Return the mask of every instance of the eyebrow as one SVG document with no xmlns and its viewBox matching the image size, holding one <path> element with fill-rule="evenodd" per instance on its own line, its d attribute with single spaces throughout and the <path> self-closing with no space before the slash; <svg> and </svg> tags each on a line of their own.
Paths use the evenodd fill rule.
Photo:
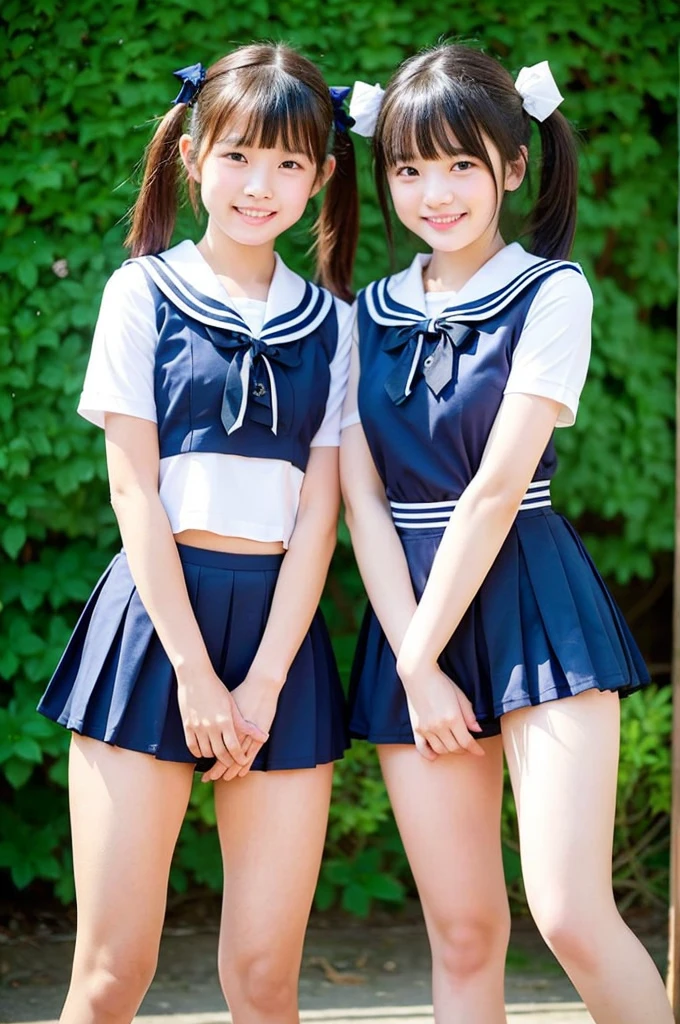
<svg viewBox="0 0 680 1024">
<path fill-rule="evenodd" d="M 243 145 L 243 136 L 239 134 L 233 133 L 231 134 L 220 138 L 216 140 L 216 144 L 220 144 Z"/>
<path fill-rule="evenodd" d="M 454 147 L 449 151 L 443 153 L 435 159 L 440 159 L 442 160 L 455 158 L 463 155 L 469 157 L 474 156 L 467 149 L 460 147 Z M 426 158 L 422 157 L 417 151 L 407 156 L 401 156 L 397 158 L 396 163 L 408 162 L 410 160 L 425 160 Z"/>
</svg>

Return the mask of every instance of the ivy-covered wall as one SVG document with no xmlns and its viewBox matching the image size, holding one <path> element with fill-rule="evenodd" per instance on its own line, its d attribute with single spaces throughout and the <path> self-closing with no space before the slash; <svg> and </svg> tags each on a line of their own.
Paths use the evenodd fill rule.
<svg viewBox="0 0 680 1024">
<path fill-rule="evenodd" d="M 662 592 L 673 539 L 674 301 L 675 297 L 675 0 L 466 0 L 452 7 L 415 0 L 211 0 L 77 0 L 4 0 L 0 14 L 2 52 L 0 218 L 4 239 L 0 257 L 0 736 L 0 873 L 8 871 L 15 886 L 52 886 L 60 899 L 72 899 L 65 786 L 67 736 L 32 711 L 88 592 L 119 542 L 108 502 L 102 436 L 74 414 L 103 283 L 122 258 L 125 214 L 133 199 L 140 158 L 155 117 L 165 112 L 178 86 L 170 71 L 200 60 L 208 64 L 234 45 L 259 38 L 290 41 L 320 63 L 331 84 L 384 81 L 399 60 L 447 35 L 481 44 L 513 70 L 548 58 L 566 99 L 563 109 L 581 132 L 583 174 L 576 255 L 593 285 L 596 307 L 592 366 L 577 427 L 558 434 L 562 466 L 555 488 L 557 503 L 580 524 L 602 570 L 639 611 Z M 670 700 L 666 689 L 625 702 L 616 870 L 620 896 L 626 900 L 663 899 L 668 825 Z M 366 912 L 373 897 L 398 902 L 411 884 L 372 753 L 359 745 L 338 770 L 326 860 L 317 902 L 326 906 L 338 897 L 355 913 Z M 209 787 L 197 789 L 172 871 L 174 888 L 220 884 Z M 346 669 L 361 604 L 361 589 L 343 530 L 325 601 L 341 662 Z M 362 232 L 356 277 L 358 287 L 389 268 L 365 144 L 357 139 L 362 178 Z M 308 220 L 280 246 L 287 261 L 305 270 Z M 504 813 L 508 876 L 516 887 L 517 867 L 510 803 Z M 197 237 L 201 229 L 185 211 L 177 232 Z M 663 664 L 669 654 L 648 642 L 648 654 Z M 402 243 L 399 262 L 408 258 L 408 242 Z"/>
</svg>

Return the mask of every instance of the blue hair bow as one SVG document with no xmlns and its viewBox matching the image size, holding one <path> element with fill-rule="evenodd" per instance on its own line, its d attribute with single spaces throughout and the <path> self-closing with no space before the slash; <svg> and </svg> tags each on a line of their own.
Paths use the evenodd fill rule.
<svg viewBox="0 0 680 1024">
<path fill-rule="evenodd" d="M 182 86 L 177 96 L 173 101 L 173 106 L 182 103 L 191 106 L 195 100 L 206 78 L 206 70 L 200 62 L 190 66 L 174 71 L 173 75 L 182 81 Z"/>
<path fill-rule="evenodd" d="M 341 132 L 347 132 L 355 123 L 354 119 L 348 114 L 344 108 L 345 101 L 351 91 L 351 87 L 329 87 L 330 94 L 333 107 L 334 123 L 335 130 Z"/>
</svg>

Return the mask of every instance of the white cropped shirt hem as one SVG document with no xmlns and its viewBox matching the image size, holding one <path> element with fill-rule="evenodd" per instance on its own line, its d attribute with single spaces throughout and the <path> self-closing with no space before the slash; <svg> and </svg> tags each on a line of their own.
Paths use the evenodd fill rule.
<svg viewBox="0 0 680 1024">
<path fill-rule="evenodd" d="M 195 529 L 260 541 L 281 542 L 287 548 L 295 523 L 305 473 L 289 462 L 275 459 L 253 458 L 220 453 L 188 452 L 160 460 L 159 494 L 174 533 Z M 154 394 L 155 349 L 158 340 L 155 308 L 144 271 L 138 264 L 129 263 L 112 274 L 104 292 L 78 412 L 90 422 L 103 429 L 107 412 L 157 422 Z M 255 337 L 259 337 L 266 319 L 272 319 L 277 298 L 295 307 L 305 283 L 278 258 L 268 300 L 230 297 L 193 243 L 186 240 L 164 254 L 178 274 L 198 291 L 238 310 Z M 337 298 L 334 302 L 338 321 L 338 342 L 331 364 L 331 378 L 325 416 L 309 447 L 338 447 L 340 438 L 340 418 L 346 387 L 351 345 L 351 307 Z"/>
</svg>

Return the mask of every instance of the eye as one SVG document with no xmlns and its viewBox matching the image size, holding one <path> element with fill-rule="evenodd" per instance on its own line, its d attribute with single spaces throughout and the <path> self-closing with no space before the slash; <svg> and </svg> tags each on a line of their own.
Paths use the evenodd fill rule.
<svg viewBox="0 0 680 1024">
<path fill-rule="evenodd" d="M 414 177 L 418 176 L 419 171 L 418 173 L 417 169 L 411 166 L 402 166 L 395 169 L 396 176 L 405 177 Z"/>
<path fill-rule="evenodd" d="M 302 169 L 302 165 L 296 160 L 292 159 L 288 159 L 281 162 L 281 167 L 285 169 Z"/>
<path fill-rule="evenodd" d="M 247 161 L 243 153 L 237 152 L 228 152 L 223 155 L 226 159 L 235 162 L 244 163 Z"/>
<path fill-rule="evenodd" d="M 456 162 L 453 166 L 454 169 L 462 171 L 467 171 L 475 166 L 473 162 L 469 160 L 461 160 Z"/>
</svg>

